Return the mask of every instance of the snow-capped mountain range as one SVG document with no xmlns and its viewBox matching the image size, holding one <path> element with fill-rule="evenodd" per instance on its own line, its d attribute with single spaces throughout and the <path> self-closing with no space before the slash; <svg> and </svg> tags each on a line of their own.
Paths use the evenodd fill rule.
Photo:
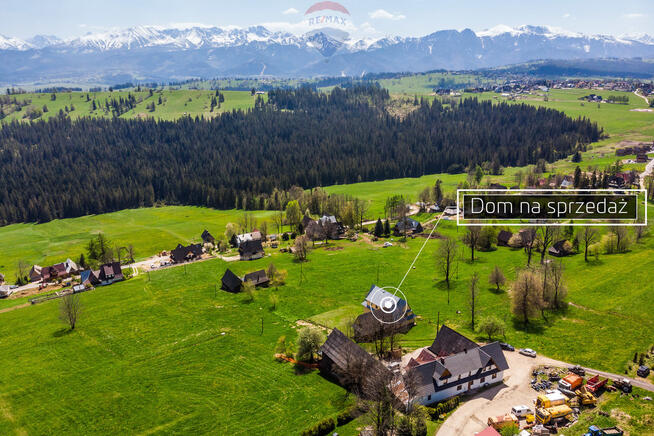
<svg viewBox="0 0 654 436">
<path fill-rule="evenodd" d="M 654 57 L 654 38 L 648 35 L 586 35 L 546 26 L 528 26 L 510 27 L 501 25 L 487 30 L 475 32 L 469 29 L 440 31 L 421 37 L 390 37 L 378 39 L 352 39 L 341 42 L 325 33 L 316 32 L 300 35 L 279 31 L 272 31 L 262 26 L 244 28 L 197 26 L 182 27 L 142 26 L 66 39 L 50 35 L 38 35 L 25 40 L 0 35 L 0 83 L 7 84 L 65 80 L 101 82 L 127 80 L 173 80 L 193 77 L 246 76 L 262 74 L 283 76 L 358 75 L 369 72 L 423 71 L 433 69 L 471 69 L 492 67 L 541 59 L 569 59 Z"/>
</svg>

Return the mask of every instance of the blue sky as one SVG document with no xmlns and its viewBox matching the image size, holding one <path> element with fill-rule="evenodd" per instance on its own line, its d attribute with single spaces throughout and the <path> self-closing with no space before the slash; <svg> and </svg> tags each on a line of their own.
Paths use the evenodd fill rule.
<svg viewBox="0 0 654 436">
<path fill-rule="evenodd" d="M 501 24 L 512 26 L 524 24 L 550 25 L 581 33 L 594 34 L 654 33 L 654 11 L 651 0 L 513 0 L 405 0 L 401 1 L 375 0 L 344 0 L 339 2 L 350 11 L 351 32 L 360 36 L 384 36 L 389 35 L 418 36 L 444 29 L 464 29 L 482 30 Z M 243 27 L 256 24 L 267 24 L 278 29 L 299 30 L 297 23 L 301 21 L 306 10 L 315 1 L 205 0 L 115 0 L 107 1 L 85 0 L 0 0 L 0 34 L 25 38 L 38 34 L 52 34 L 62 37 L 75 37 L 90 32 L 96 32 L 139 25 L 168 25 L 174 23 L 197 23 L 220 26 L 233 25 Z"/>
</svg>

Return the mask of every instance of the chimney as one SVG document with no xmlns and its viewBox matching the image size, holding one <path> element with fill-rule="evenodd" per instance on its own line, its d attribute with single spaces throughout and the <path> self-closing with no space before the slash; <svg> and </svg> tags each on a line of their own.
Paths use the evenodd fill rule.
<svg viewBox="0 0 654 436">
<path fill-rule="evenodd" d="M 468 349 L 464 348 L 464 353 L 467 354 L 467 350 Z"/>
</svg>

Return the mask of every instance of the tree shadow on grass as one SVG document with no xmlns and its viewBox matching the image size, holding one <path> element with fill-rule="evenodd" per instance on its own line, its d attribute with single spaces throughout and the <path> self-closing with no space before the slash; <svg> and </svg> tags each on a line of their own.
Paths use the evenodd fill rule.
<svg viewBox="0 0 654 436">
<path fill-rule="evenodd" d="M 530 334 L 542 335 L 545 331 L 545 324 L 543 320 L 531 320 L 526 324 L 520 319 L 513 318 L 512 322 L 513 328 L 518 331 Z"/>
<path fill-rule="evenodd" d="M 313 368 L 309 368 L 299 364 L 295 364 L 294 367 L 294 371 L 295 375 L 306 375 L 312 373 L 315 369 Z"/>
<path fill-rule="evenodd" d="M 505 292 L 502 288 L 498 289 L 497 287 L 492 286 L 487 289 L 492 293 L 496 295 L 500 295 L 505 293 Z"/>
<path fill-rule="evenodd" d="M 53 337 L 61 337 L 66 336 L 74 332 L 75 331 L 69 328 L 62 328 L 58 330 L 57 329 L 54 333 L 53 331 Z"/>
</svg>

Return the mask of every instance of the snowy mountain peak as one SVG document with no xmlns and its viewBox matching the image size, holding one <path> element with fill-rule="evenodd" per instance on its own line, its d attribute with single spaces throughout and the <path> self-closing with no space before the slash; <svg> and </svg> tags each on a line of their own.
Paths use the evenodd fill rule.
<svg viewBox="0 0 654 436">
<path fill-rule="evenodd" d="M 0 50 L 26 50 L 32 48 L 30 44 L 20 39 L 13 37 L 7 37 L 0 34 Z"/>
<path fill-rule="evenodd" d="M 585 36 L 582 34 L 551 26 L 543 26 L 523 25 L 515 27 L 511 27 L 506 25 L 499 25 L 492 28 L 477 32 L 475 33 L 479 37 L 495 37 L 503 35 L 507 35 L 513 37 L 526 35 L 543 36 L 550 38 L 562 37 L 571 38 L 580 38 Z"/>
</svg>

